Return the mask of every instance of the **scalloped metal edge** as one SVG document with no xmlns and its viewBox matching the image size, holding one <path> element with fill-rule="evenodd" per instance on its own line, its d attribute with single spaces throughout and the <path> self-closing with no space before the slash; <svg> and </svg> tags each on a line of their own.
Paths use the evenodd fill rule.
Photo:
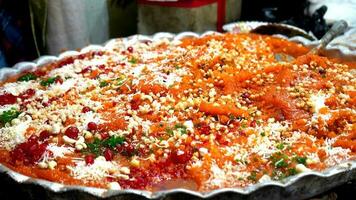
<svg viewBox="0 0 356 200">
<path fill-rule="evenodd" d="M 250 195 L 263 188 L 272 186 L 285 189 L 292 186 L 295 183 L 307 177 L 329 178 L 345 172 L 350 174 L 343 175 L 347 177 L 356 171 L 356 160 L 350 160 L 320 172 L 316 171 L 304 172 L 287 178 L 281 181 L 269 181 L 255 184 L 241 188 L 223 188 L 214 190 L 207 192 L 202 192 L 179 188 L 154 192 L 143 190 L 128 189 L 118 190 L 113 190 L 74 185 L 66 185 L 41 179 L 34 178 L 20 174 L 1 164 L 0 165 L 0 172 L 8 174 L 12 179 L 19 183 L 27 183 L 39 185 L 51 191 L 55 192 L 82 191 L 100 198 L 106 198 L 113 197 L 125 194 L 132 194 L 151 199 L 163 198 L 167 196 L 179 193 L 183 193 L 188 194 L 194 197 L 204 198 L 211 198 L 217 195 L 230 192 L 242 195 Z M 18 63 L 11 68 L 4 68 L 0 69 L 0 81 L 6 80 L 10 76 L 26 71 L 36 70 L 36 68 L 48 63 L 59 60 L 65 57 L 72 56 L 95 50 L 102 50 L 110 47 L 114 44 L 121 40 L 123 44 L 127 46 L 135 42 L 148 40 L 155 41 L 162 39 L 167 39 L 173 41 L 178 41 L 184 38 L 195 37 L 200 37 L 212 34 L 222 34 L 214 31 L 209 31 L 199 34 L 192 32 L 184 32 L 177 34 L 162 32 L 157 33 L 151 36 L 143 35 L 135 35 L 124 38 L 112 39 L 106 42 L 102 45 L 90 45 L 81 49 L 80 51 L 66 51 L 57 56 L 42 56 L 32 62 L 22 62 Z M 291 38 L 295 40 L 301 41 L 297 38 Z M 348 181 L 346 180 L 339 182 L 342 183 Z"/>
</svg>

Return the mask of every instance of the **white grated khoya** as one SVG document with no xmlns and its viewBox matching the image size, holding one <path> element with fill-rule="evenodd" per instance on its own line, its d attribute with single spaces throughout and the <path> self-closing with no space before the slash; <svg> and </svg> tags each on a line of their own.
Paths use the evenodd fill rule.
<svg viewBox="0 0 356 200">
<path fill-rule="evenodd" d="M 251 173 L 244 171 L 246 166 L 240 165 L 234 165 L 230 162 L 228 162 L 224 163 L 223 167 L 221 168 L 214 162 L 213 161 L 210 171 L 211 171 L 210 178 L 205 182 L 203 187 L 210 188 L 232 187 L 234 187 L 239 182 L 235 180 L 239 180 L 246 179 L 250 174 Z"/>
<path fill-rule="evenodd" d="M 23 114 L 19 116 L 20 120 L 19 123 L 13 124 L 8 123 L 4 126 L 0 128 L 0 148 L 3 148 L 7 150 L 12 150 L 17 145 L 26 141 L 27 137 L 26 139 L 25 133 L 27 129 L 32 121 L 31 117 L 27 116 L 24 116 Z"/>
<path fill-rule="evenodd" d="M 87 181 L 99 181 L 103 179 L 104 178 L 111 177 L 115 177 L 115 172 L 118 172 L 120 169 L 120 165 L 116 162 L 110 161 L 106 161 L 104 157 L 99 156 L 95 159 L 93 164 L 89 165 L 87 165 L 85 161 L 81 160 L 75 161 L 75 166 L 67 166 L 67 167 L 71 172 L 71 174 L 74 178 Z"/>
<path fill-rule="evenodd" d="M 39 85 L 37 82 L 33 81 L 29 81 L 27 82 L 17 82 L 7 83 L 3 85 L 0 90 L 0 94 L 9 93 L 16 96 L 21 94 L 27 90 L 31 88 L 35 87 Z"/>
<path fill-rule="evenodd" d="M 345 149 L 341 147 L 334 147 L 330 149 L 329 149 L 326 151 L 327 155 L 327 157 L 324 162 L 328 166 L 333 166 L 342 162 L 349 159 L 350 157 L 351 150 L 349 149 Z"/>
<path fill-rule="evenodd" d="M 81 113 L 79 117 L 78 117 L 80 120 L 80 126 L 78 127 L 82 127 L 83 130 L 87 130 L 87 126 L 89 122 L 93 122 L 97 124 L 99 124 L 103 122 L 104 122 L 104 121 L 98 113 L 95 113 L 91 111 L 85 113 Z"/>
<path fill-rule="evenodd" d="M 259 126 L 254 129 L 255 130 L 255 134 L 250 135 L 248 138 L 248 145 L 252 146 L 251 151 L 251 152 L 256 153 L 264 158 L 268 158 L 273 154 L 279 151 L 276 147 L 277 144 L 281 142 L 281 134 L 282 132 L 287 130 L 288 129 L 288 125 L 283 125 L 278 122 L 274 122 L 276 123 L 269 123 L 265 126 Z M 266 134 L 263 136 L 260 134 L 262 133 Z"/>
<path fill-rule="evenodd" d="M 61 145 L 63 146 L 59 146 L 56 144 L 51 143 L 47 145 L 46 151 L 42 156 L 42 157 L 38 163 L 45 162 L 59 158 L 63 158 L 64 157 L 68 154 L 70 154 L 74 153 L 75 149 L 75 148 L 67 146 Z"/>
<path fill-rule="evenodd" d="M 333 166 L 342 162 L 350 158 L 350 153 L 351 153 L 350 149 L 346 149 L 341 147 L 333 147 L 334 142 L 335 144 L 336 138 L 331 138 L 333 139 L 326 139 L 322 147 L 321 148 L 325 151 L 327 156 L 325 161 L 324 161 L 327 166 Z"/>
</svg>

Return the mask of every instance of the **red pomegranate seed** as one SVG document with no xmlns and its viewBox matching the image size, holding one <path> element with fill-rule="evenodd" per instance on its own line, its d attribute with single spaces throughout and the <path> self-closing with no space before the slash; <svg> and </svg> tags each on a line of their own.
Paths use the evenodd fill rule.
<svg viewBox="0 0 356 200">
<path fill-rule="evenodd" d="M 41 141 L 43 141 L 49 138 L 51 134 L 48 130 L 44 130 L 40 132 L 39 139 Z"/>
<path fill-rule="evenodd" d="M 35 135 L 31 135 L 29 139 L 28 140 L 29 143 L 36 143 L 38 139 L 39 138 Z"/>
<path fill-rule="evenodd" d="M 27 99 L 33 96 L 34 94 L 35 96 L 36 91 L 33 89 L 29 89 L 27 90 L 18 97 L 22 99 L 22 100 Z"/>
<path fill-rule="evenodd" d="M 96 123 L 94 122 L 89 122 L 87 126 L 89 131 L 96 131 L 98 127 Z"/>
<path fill-rule="evenodd" d="M 124 145 L 126 154 L 130 156 L 134 155 L 135 151 L 135 147 L 131 144 L 127 143 Z"/>
<path fill-rule="evenodd" d="M 33 72 L 37 77 L 40 77 L 46 75 L 46 71 L 42 70 L 37 70 Z"/>
<path fill-rule="evenodd" d="M 140 102 L 137 100 L 133 100 L 129 103 L 131 104 L 131 109 L 136 110 L 138 110 L 140 105 Z"/>
<path fill-rule="evenodd" d="M 201 123 L 198 129 L 199 133 L 205 135 L 209 135 L 210 133 L 210 126 L 206 123 Z"/>
<path fill-rule="evenodd" d="M 102 65 L 98 65 L 98 68 L 102 70 L 104 70 L 106 68 L 105 65 L 101 64 Z"/>
<path fill-rule="evenodd" d="M 83 59 L 87 56 L 84 54 L 80 54 L 80 56 L 79 54 L 77 58 L 79 59 Z"/>
<path fill-rule="evenodd" d="M 257 124 L 255 120 L 254 120 L 250 122 L 250 127 L 256 127 Z"/>
<path fill-rule="evenodd" d="M 105 179 L 109 182 L 114 182 L 116 180 L 112 177 L 108 177 Z"/>
<path fill-rule="evenodd" d="M 92 53 L 94 54 L 92 55 L 96 55 L 100 56 L 104 55 L 104 52 L 102 51 L 97 51 Z"/>
<path fill-rule="evenodd" d="M 100 132 L 101 139 L 104 140 L 108 138 L 109 136 L 109 134 L 105 132 L 101 133 Z"/>
<path fill-rule="evenodd" d="M 69 138 L 76 139 L 78 137 L 79 131 L 77 127 L 71 126 L 72 127 L 68 127 L 65 132 L 65 135 L 69 137 Z"/>
<path fill-rule="evenodd" d="M 133 47 L 129 46 L 127 49 L 128 52 L 133 53 Z"/>
<path fill-rule="evenodd" d="M 192 155 L 193 155 L 191 150 L 184 150 L 186 151 L 179 150 L 175 150 L 171 152 L 170 157 L 172 161 L 173 162 L 179 164 L 184 164 L 186 163 L 191 159 Z"/>
<path fill-rule="evenodd" d="M 66 65 L 71 64 L 74 62 L 74 58 L 72 57 L 69 57 L 65 58 L 66 59 L 60 61 L 57 65 L 56 68 L 60 68 Z"/>
<path fill-rule="evenodd" d="M 106 149 L 104 152 L 104 156 L 107 161 L 111 161 L 113 159 L 114 155 L 113 151 L 109 149 Z"/>
<path fill-rule="evenodd" d="M 85 68 L 79 73 L 83 74 L 88 72 L 91 71 L 91 66 Z"/>
<path fill-rule="evenodd" d="M 131 156 L 134 155 L 135 151 L 135 149 L 133 145 L 126 142 L 123 145 L 117 146 L 116 150 L 123 155 L 127 156 Z"/>
<path fill-rule="evenodd" d="M 87 165 L 90 165 L 94 163 L 94 159 L 95 159 L 94 155 L 90 154 L 85 156 L 85 161 Z"/>
<path fill-rule="evenodd" d="M 10 156 L 13 162 L 19 161 L 26 165 L 31 165 L 39 161 L 44 153 L 45 153 L 48 143 L 47 142 L 41 143 L 39 143 L 38 137 L 34 135 L 32 135 L 27 141 L 16 146 L 15 149 L 10 152 Z"/>
<path fill-rule="evenodd" d="M 0 103 L 1 107 L 2 105 L 13 104 L 17 102 L 17 97 L 11 94 L 6 93 L 1 95 L 0 96 Z"/>
<path fill-rule="evenodd" d="M 59 84 L 63 84 L 63 79 L 61 78 L 56 78 L 55 81 L 55 83 Z"/>
<path fill-rule="evenodd" d="M 92 110 L 88 107 L 86 106 L 82 108 L 82 113 L 86 113 L 91 111 Z"/>
</svg>

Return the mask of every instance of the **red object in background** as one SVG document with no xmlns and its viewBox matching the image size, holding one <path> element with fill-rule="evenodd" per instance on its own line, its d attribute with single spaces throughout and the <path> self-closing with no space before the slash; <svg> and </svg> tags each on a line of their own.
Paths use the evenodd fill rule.
<svg viewBox="0 0 356 200">
<path fill-rule="evenodd" d="M 138 0 L 138 4 L 158 5 L 161 6 L 172 7 L 189 8 L 193 8 L 203 6 L 214 3 L 217 3 L 217 31 L 222 32 L 222 27 L 225 22 L 226 2 L 226 0 L 178 0 L 173 2 L 171 1 L 166 1 L 146 0 Z"/>
</svg>

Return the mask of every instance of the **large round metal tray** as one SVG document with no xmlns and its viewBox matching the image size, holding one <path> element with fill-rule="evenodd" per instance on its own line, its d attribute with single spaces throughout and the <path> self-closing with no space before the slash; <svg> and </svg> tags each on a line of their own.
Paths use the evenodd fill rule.
<svg viewBox="0 0 356 200">
<path fill-rule="evenodd" d="M 356 180 L 356 161 L 349 161 L 320 172 L 313 171 L 309 172 L 304 172 L 280 181 L 272 181 L 256 184 L 243 188 L 227 188 L 219 189 L 207 192 L 201 192 L 184 189 L 174 189 L 162 191 L 152 192 L 144 190 L 133 190 L 129 189 L 123 190 L 109 190 L 89 187 L 77 186 L 71 186 L 25 176 L 14 171 L 0 164 L 0 172 L 6 173 L 15 181 L 23 187 L 31 192 L 37 190 L 42 193 L 47 193 L 46 197 L 53 199 L 94 199 L 98 198 L 121 199 L 140 199 L 144 198 L 153 199 L 201 199 L 199 198 L 219 199 L 301 199 L 310 197 L 319 194 L 332 188 L 352 180 Z M 67 51 L 57 56 L 43 56 L 32 62 L 21 62 L 15 65 L 11 68 L 2 68 L 0 71 L 0 81 L 6 80 L 7 78 L 23 71 L 32 70 L 54 61 L 59 60 L 65 57 L 76 55 L 90 51 L 104 49 L 109 47 L 116 43 L 115 40 L 121 40 L 127 44 L 136 42 L 142 40 L 146 41 L 150 40 L 154 41 L 164 38 L 171 40 L 178 40 L 189 37 L 200 37 L 209 34 L 221 34 L 219 33 L 210 31 L 200 34 L 189 32 L 184 32 L 179 34 L 163 33 L 158 33 L 151 36 L 136 35 L 125 38 L 113 39 L 102 45 L 90 45 L 78 51 Z M 297 41 L 308 44 L 305 39 L 292 38 L 293 41 Z M 340 53 L 346 56 L 350 56 L 350 54 L 346 54 Z"/>
</svg>

